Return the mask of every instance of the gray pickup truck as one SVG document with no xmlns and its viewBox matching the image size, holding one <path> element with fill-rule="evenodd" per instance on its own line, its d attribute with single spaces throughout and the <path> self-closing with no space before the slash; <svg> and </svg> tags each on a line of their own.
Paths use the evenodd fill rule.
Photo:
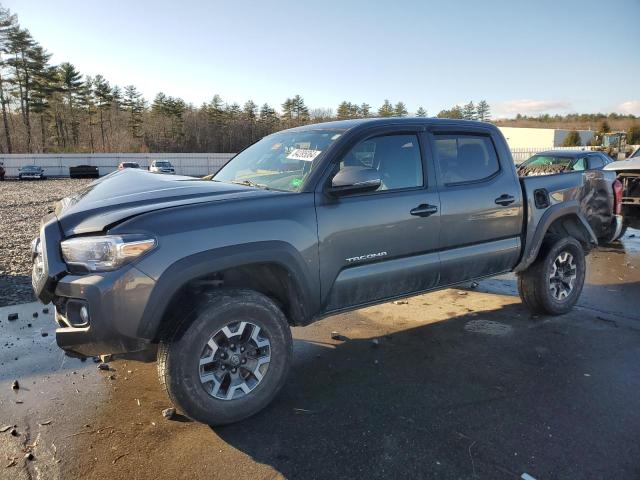
<svg viewBox="0 0 640 480">
<path fill-rule="evenodd" d="M 496 127 L 480 122 L 427 119 L 364 119 L 309 125 L 269 135 L 238 154 L 210 179 L 156 175 L 133 168 L 102 177 L 70 198 L 63 199 L 43 221 L 39 236 L 33 243 L 33 287 L 40 301 L 55 304 L 58 345 L 72 355 L 128 354 L 157 348 L 158 377 L 176 406 L 192 418 L 210 424 L 224 424 L 244 419 L 266 406 L 284 384 L 292 357 L 291 325 L 305 325 L 328 315 L 513 271 L 517 272 L 521 299 L 531 310 L 545 314 L 563 314 L 572 308 L 581 292 L 585 276 L 585 255 L 599 240 L 613 238 L 619 229 L 612 190 L 615 172 L 589 171 L 519 178 L 505 140 Z"/>
</svg>

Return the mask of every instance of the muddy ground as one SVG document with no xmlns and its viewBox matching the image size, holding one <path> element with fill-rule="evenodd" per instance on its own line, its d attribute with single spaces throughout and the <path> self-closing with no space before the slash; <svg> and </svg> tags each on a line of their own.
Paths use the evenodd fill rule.
<svg viewBox="0 0 640 480">
<path fill-rule="evenodd" d="M 110 362 L 111 371 L 99 371 L 95 363 L 65 357 L 56 347 L 50 314 L 43 314 L 40 306 L 27 306 L 16 321 L 6 320 L 7 307 L 1 310 L 2 348 L 0 352 L 0 427 L 16 425 L 17 436 L 0 432 L 0 478 L 15 479 L 147 479 L 168 478 L 247 479 L 280 478 L 410 478 L 515 479 L 526 473 L 537 479 L 559 478 L 640 479 L 640 245 L 632 230 L 620 247 L 597 250 L 589 258 L 588 282 L 577 309 L 561 317 L 533 317 L 520 305 L 512 275 L 484 281 L 476 289 L 451 289 L 408 299 L 408 304 L 387 304 L 329 318 L 308 327 L 295 329 L 295 361 L 288 384 L 268 409 L 240 424 L 214 429 L 179 416 L 171 421 L 163 418 L 160 410 L 170 406 L 155 377 L 155 365 L 121 360 Z M 331 340 L 331 331 L 339 331 L 344 339 Z M 14 378 L 20 381 L 20 390 L 10 389 Z"/>
</svg>

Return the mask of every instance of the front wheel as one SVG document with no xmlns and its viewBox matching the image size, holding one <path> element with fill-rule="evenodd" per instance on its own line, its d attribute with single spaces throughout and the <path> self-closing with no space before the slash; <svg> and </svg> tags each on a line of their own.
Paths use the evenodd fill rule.
<svg viewBox="0 0 640 480">
<path fill-rule="evenodd" d="M 249 290 L 222 290 L 209 295 L 208 299 L 182 320 L 160 343 L 158 351 L 158 371 L 160 380 L 174 404 L 189 417 L 210 425 L 222 425 L 239 421 L 256 413 L 268 405 L 285 383 L 292 357 L 292 337 L 286 317 L 274 302 L 260 293 Z"/>
<path fill-rule="evenodd" d="M 554 238 L 549 239 L 542 247 L 535 262 L 526 270 L 518 274 L 518 289 L 522 301 L 532 312 L 553 315 L 558 315 L 566 313 L 575 305 L 583 288 L 586 270 L 585 254 L 581 245 L 574 237 Z"/>
</svg>

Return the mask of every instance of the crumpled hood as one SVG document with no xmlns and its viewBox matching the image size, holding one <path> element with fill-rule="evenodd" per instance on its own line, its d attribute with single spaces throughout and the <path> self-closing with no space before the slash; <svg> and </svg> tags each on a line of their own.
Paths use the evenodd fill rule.
<svg viewBox="0 0 640 480">
<path fill-rule="evenodd" d="M 274 194 L 275 192 L 242 185 L 230 184 L 181 176 L 172 176 L 156 174 L 147 171 L 135 169 L 127 169 L 114 172 L 93 182 L 79 192 L 56 203 L 55 210 L 65 236 L 102 231 L 109 226 L 123 220 L 149 211 L 211 201 L 221 201 Z"/>
</svg>

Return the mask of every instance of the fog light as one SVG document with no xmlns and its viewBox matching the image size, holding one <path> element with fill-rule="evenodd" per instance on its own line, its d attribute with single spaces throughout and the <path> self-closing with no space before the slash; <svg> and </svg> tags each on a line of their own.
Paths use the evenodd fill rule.
<svg viewBox="0 0 640 480">
<path fill-rule="evenodd" d="M 88 324 L 89 322 L 89 313 L 87 307 L 83 305 L 80 309 L 79 313 L 82 324 Z"/>
</svg>

